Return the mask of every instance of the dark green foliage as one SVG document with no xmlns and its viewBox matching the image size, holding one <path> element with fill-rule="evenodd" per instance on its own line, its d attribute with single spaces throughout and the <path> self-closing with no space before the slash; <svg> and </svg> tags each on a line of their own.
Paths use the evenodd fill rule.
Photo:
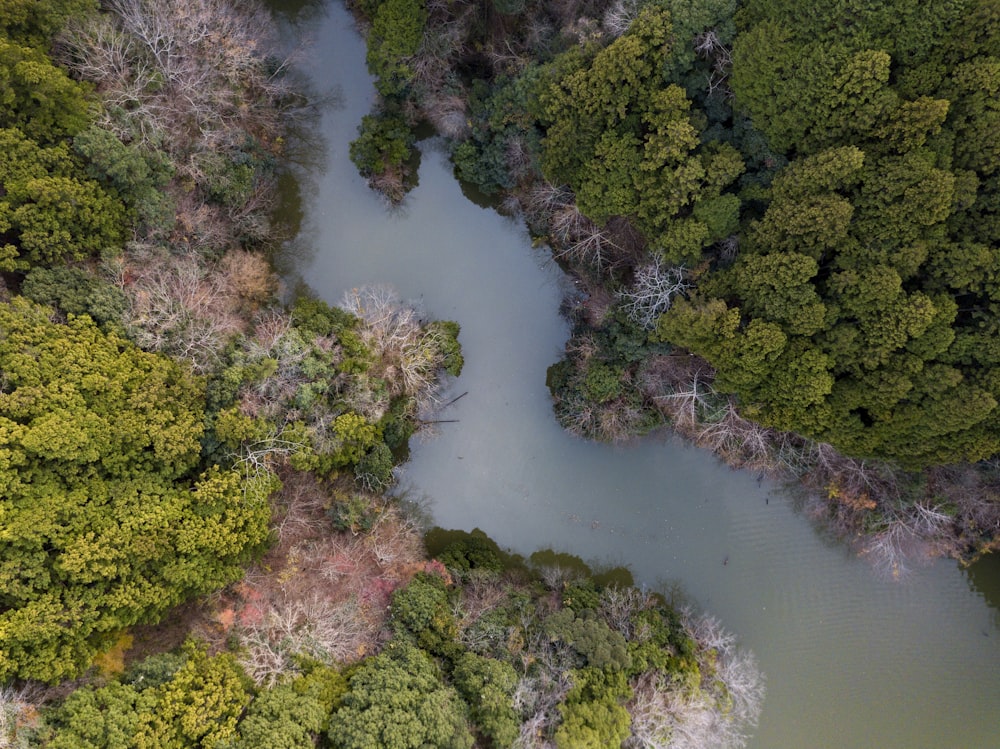
<svg viewBox="0 0 1000 749">
<path fill-rule="evenodd" d="M 237 473 L 199 466 L 203 387 L 182 368 L 164 358 L 141 352 L 115 335 L 101 333 L 86 316 L 62 326 L 49 321 L 49 310 L 17 299 L 13 305 L 0 305 L 0 368 L 4 373 L 0 402 L 0 505 L 4 516 L 5 542 L 0 550 L 0 678 L 15 676 L 52 681 L 79 673 L 99 649 L 123 629 L 136 623 L 154 621 L 167 609 L 194 594 L 206 592 L 235 579 L 248 556 L 265 541 L 269 514 L 266 498 L 272 487 L 268 479 L 245 484 Z"/>
<path fill-rule="evenodd" d="M 511 747 L 519 735 L 520 721 L 512 705 L 514 689 L 517 685 L 518 677 L 513 667 L 504 662 L 470 653 L 465 653 L 456 662 L 452 675 L 455 687 L 470 707 L 470 717 L 480 733 L 490 739 L 494 748 Z"/>
<path fill-rule="evenodd" d="M 168 193 L 163 189 L 173 175 L 173 166 L 162 152 L 143 151 L 136 145 L 126 145 L 113 134 L 94 125 L 76 135 L 73 140 L 73 148 L 86 162 L 86 171 L 89 176 L 100 181 L 106 186 L 112 188 L 130 210 L 141 230 L 152 233 L 170 230 L 174 221 L 174 207 Z"/>
<path fill-rule="evenodd" d="M 252 701 L 246 715 L 239 723 L 239 739 L 235 744 L 236 749 L 313 749 L 326 716 L 321 702 L 312 695 L 302 694 L 291 685 L 279 685 L 261 693 Z"/>
<path fill-rule="evenodd" d="M 97 278 L 81 269 L 69 267 L 50 268 L 34 268 L 26 276 L 22 285 L 22 294 L 35 302 L 53 307 L 65 314 L 78 315 L 88 315 L 96 322 L 103 326 L 120 323 L 127 306 L 127 299 L 119 288 Z"/>
<path fill-rule="evenodd" d="M 459 377 L 464 366 L 464 359 L 458 339 L 460 332 L 460 325 L 453 321 L 433 321 L 427 325 L 428 332 L 437 337 L 437 345 L 443 356 L 443 368 L 448 375 Z"/>
<path fill-rule="evenodd" d="M 644 360 L 670 350 L 669 346 L 649 336 L 648 332 L 631 321 L 620 308 L 605 316 L 600 328 L 595 329 L 582 322 L 577 325 L 567 348 L 571 355 L 549 368 L 546 383 L 554 398 L 554 410 L 561 423 L 582 436 L 612 441 L 647 432 L 662 423 L 658 412 L 647 404 L 636 382 L 635 370 Z M 602 420 L 598 414 L 602 411 L 611 417 Z"/>
<path fill-rule="evenodd" d="M 421 648 L 432 654 L 449 657 L 456 656 L 456 644 L 454 640 L 457 633 L 457 625 L 449 606 L 448 595 L 445 581 L 437 575 L 422 573 L 416 576 L 406 587 L 396 591 L 393 595 L 391 606 L 391 622 L 397 634 L 412 640 Z"/>
<path fill-rule="evenodd" d="M 736 29 L 732 18 L 737 5 L 736 0 L 660 0 L 656 4 L 660 5 L 670 13 L 675 39 L 671 52 L 670 74 L 675 82 L 680 82 L 683 76 L 697 64 L 694 40 L 698 35 L 710 30 L 714 33 L 720 45 L 731 45 Z M 699 71 L 703 77 L 704 72 Z"/>
<path fill-rule="evenodd" d="M 381 654 L 365 661 L 354 671 L 349 680 L 350 690 L 344 695 L 342 705 L 333 718 L 329 733 L 330 744 L 337 749 L 472 749 L 473 739 L 466 724 L 466 709 L 454 688 L 445 686 L 441 679 L 440 671 L 428 655 L 405 641 L 396 640 L 390 643 Z"/>
<path fill-rule="evenodd" d="M 46 737 L 42 745 L 56 749 L 126 749 L 134 745 L 132 741 L 137 732 L 140 719 L 140 710 L 147 709 L 152 705 L 141 704 L 137 690 L 125 684 L 114 684 L 98 689 L 86 688 L 77 690 L 69 696 L 64 704 L 48 718 L 49 725 L 41 734 Z"/>
<path fill-rule="evenodd" d="M 232 210 L 236 209 L 248 202 L 253 193 L 258 172 L 252 154 L 238 150 L 230 152 L 222 152 L 214 151 L 201 154 L 196 163 L 201 175 L 201 186 L 210 200 Z"/>
<path fill-rule="evenodd" d="M 658 597 L 598 581 L 579 557 L 547 550 L 534 554 L 530 565 L 502 550 L 479 530 L 469 533 L 437 529 L 427 535 L 428 548 L 439 554 L 459 581 L 421 572 L 393 595 L 391 623 L 396 634 L 379 656 L 371 657 L 349 670 L 349 687 L 331 721 L 329 736 L 334 747 L 470 747 L 473 733 L 482 747 L 510 747 L 527 736 L 528 726 L 534 739 L 568 749 L 618 747 L 628 737 L 631 719 L 625 705 L 632 695 L 631 684 L 677 692 L 661 696 L 684 703 L 693 689 L 700 696 L 703 663 L 707 680 L 722 678 L 717 668 L 724 655 L 700 650 L 679 615 Z M 703 699 L 720 701 L 718 719 L 726 723 L 725 693 L 713 686 Z M 618 570 L 614 578 L 629 577 Z M 567 583 L 573 570 L 579 575 Z"/>
<path fill-rule="evenodd" d="M 383 491 L 389 488 L 393 482 L 392 470 L 395 462 L 392 449 L 382 440 L 376 443 L 362 456 L 358 459 L 355 465 L 355 474 L 359 481 L 368 489 L 374 491 Z"/>
<path fill-rule="evenodd" d="M 624 637 L 618 632 L 613 631 L 602 621 L 592 616 L 576 616 L 572 608 L 567 607 L 547 618 L 544 622 L 544 628 L 551 640 L 560 641 L 572 647 L 584 660 L 584 665 L 597 669 L 616 671 L 629 669 L 631 662 Z"/>
<path fill-rule="evenodd" d="M 487 195 L 512 188 L 520 181 L 537 175 L 541 133 L 532 110 L 540 72 L 538 66 L 531 66 L 515 78 L 503 77 L 487 86 L 481 81 L 474 81 L 469 101 L 471 132 L 469 138 L 456 145 L 453 151 L 453 160 L 459 177 L 475 184 Z M 513 153 L 521 154 L 519 158 L 512 158 Z"/>
<path fill-rule="evenodd" d="M 734 61 L 733 85 L 739 101 L 774 146 L 792 158 L 775 180 L 765 211 L 747 227 L 737 263 L 702 283 L 703 295 L 678 303 L 662 320 L 658 336 L 703 355 L 718 369 L 717 388 L 738 394 L 744 416 L 831 444 L 853 457 L 891 459 L 909 468 L 986 458 L 1000 450 L 1000 426 L 991 323 L 999 297 L 990 247 L 1000 238 L 988 187 L 998 164 L 995 139 L 982 136 L 998 127 L 995 103 L 999 67 L 978 41 L 985 30 L 972 31 L 961 19 L 985 6 L 972 0 L 950 3 L 932 13 L 910 0 L 875 5 L 849 2 L 818 7 L 789 0 L 759 1 L 743 5 Z M 853 15 L 850 25 L 837 22 L 844 12 Z"/>
<path fill-rule="evenodd" d="M 181 667 L 185 664 L 186 658 L 182 653 L 169 652 L 151 656 L 130 666 L 121 677 L 122 683 L 133 686 L 137 691 L 158 687 L 170 681 Z"/>
<path fill-rule="evenodd" d="M 404 397 L 394 400 L 385 415 L 379 423 L 385 443 L 394 455 L 405 454 L 408 449 L 408 443 L 411 436 L 415 433 L 417 425 L 412 418 L 413 404 L 411 399 Z"/>
<path fill-rule="evenodd" d="M 5 0 L 0 7 L 0 29 L 6 36 L 28 46 L 41 47 L 48 43 L 53 35 L 62 28 L 63 24 L 71 17 L 83 15 L 98 8 L 96 0 Z"/>
<path fill-rule="evenodd" d="M 540 96 L 546 134 L 543 144 L 542 171 L 553 184 L 567 184 L 575 192 L 578 209 L 601 226 L 614 216 L 627 216 L 640 230 L 655 250 L 674 263 L 697 261 L 704 246 L 731 228 L 738 201 L 719 201 L 720 193 L 742 173 L 745 165 L 731 146 L 716 144 L 703 149 L 685 90 L 669 82 L 666 66 L 674 38 L 670 14 L 651 5 L 644 7 L 626 34 L 595 55 L 592 61 L 560 75 Z M 703 200 L 716 201 L 693 215 L 692 210 Z"/>
<path fill-rule="evenodd" d="M 562 605 L 580 614 L 596 609 L 600 599 L 599 591 L 591 569 L 587 567 L 583 575 L 577 577 L 563 586 Z M 573 566 L 568 569 L 575 569 Z"/>
<path fill-rule="evenodd" d="M 490 573 L 497 573 L 510 566 L 514 561 L 490 538 L 478 528 L 468 533 L 461 531 L 447 531 L 436 527 L 425 535 L 425 545 L 429 555 L 441 561 L 449 571 L 462 575 L 475 571 Z"/>
<path fill-rule="evenodd" d="M 371 115 L 365 115 L 358 129 L 359 137 L 350 143 L 350 158 L 363 176 L 369 177 L 382 174 L 391 169 L 400 169 L 410 159 L 415 138 L 411 128 L 401 113 L 384 109 Z"/>
<path fill-rule="evenodd" d="M 621 380 L 624 369 L 611 366 L 600 361 L 592 360 L 587 367 L 583 382 L 583 387 L 588 400 L 598 403 L 603 403 L 618 397 L 621 393 Z"/>
</svg>

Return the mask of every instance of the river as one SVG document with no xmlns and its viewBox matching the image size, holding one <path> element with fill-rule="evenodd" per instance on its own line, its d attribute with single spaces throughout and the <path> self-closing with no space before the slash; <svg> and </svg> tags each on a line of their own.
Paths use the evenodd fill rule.
<svg viewBox="0 0 1000 749">
<path fill-rule="evenodd" d="M 1000 565 L 993 559 L 966 572 L 947 559 L 918 566 L 902 583 L 878 579 L 869 564 L 816 528 L 781 488 L 721 465 L 714 457 L 666 436 L 619 448 L 569 437 L 555 423 L 545 384 L 545 369 L 558 358 L 569 329 L 557 310 L 568 283 L 543 248 L 535 250 L 521 225 L 467 199 L 453 176 L 439 141 L 424 142 L 418 186 L 399 209 L 391 210 L 368 190 L 348 159 L 348 146 L 375 93 L 364 65 L 364 46 L 343 6 L 273 0 L 306 44 L 300 66 L 319 90 L 330 93 L 302 182 L 303 229 L 284 259 L 321 297 L 336 303 L 349 288 L 369 283 L 392 283 L 404 298 L 418 300 L 431 317 L 458 320 L 467 366 L 451 391 L 469 394 L 447 409 L 436 436 L 416 442 L 400 483 L 407 495 L 424 503 L 435 524 L 461 529 L 481 528 L 500 543 L 525 554 L 547 546 L 602 562 L 628 565 L 641 585 L 683 589 L 693 604 L 718 616 L 757 657 L 767 677 L 767 699 L 751 746 L 760 749 L 926 749 L 1000 747 Z"/>
</svg>

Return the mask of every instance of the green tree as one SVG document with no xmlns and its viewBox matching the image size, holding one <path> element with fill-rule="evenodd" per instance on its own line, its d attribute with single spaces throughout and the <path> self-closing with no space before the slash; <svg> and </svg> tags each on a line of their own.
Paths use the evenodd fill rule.
<svg viewBox="0 0 1000 749">
<path fill-rule="evenodd" d="M 65 144 L 43 147 L 16 129 L 1 129 L 0 146 L 6 156 L 0 164 L 0 246 L 0 270 L 14 270 L 37 264 L 50 265 L 116 252 L 123 237 L 125 213 L 123 204 L 80 170 Z"/>
<path fill-rule="evenodd" d="M 79 268 L 69 267 L 46 268 L 36 267 L 27 274 L 22 284 L 22 294 L 33 301 L 59 310 L 65 314 L 88 315 L 98 324 L 120 323 L 127 306 L 127 298 L 121 289 Z"/>
<path fill-rule="evenodd" d="M 80 16 L 97 9 L 97 0 L 1 0 L 0 5 L 0 29 L 9 37 L 29 46 L 42 46 L 58 31 L 69 18 Z"/>
<path fill-rule="evenodd" d="M 370 71 L 377 76 L 376 87 L 383 96 L 397 96 L 402 93 L 414 74 L 408 65 L 408 59 L 416 53 L 420 45 L 427 18 L 427 11 L 423 0 L 382 0 L 375 10 L 367 44 L 367 63 Z"/>
<path fill-rule="evenodd" d="M 253 700 L 245 718 L 239 724 L 240 739 L 236 744 L 237 749 L 313 749 L 316 745 L 316 739 L 325 718 L 321 702 L 311 695 L 297 693 L 291 685 L 279 685 L 263 692 Z"/>
<path fill-rule="evenodd" d="M 512 705 L 514 689 L 517 685 L 517 674 L 509 663 L 465 652 L 457 661 L 452 676 L 456 688 L 470 706 L 470 716 L 478 731 L 490 739 L 492 745 L 498 748 L 512 746 L 519 735 L 520 721 Z"/>
<path fill-rule="evenodd" d="M 124 216 L 120 203 L 109 196 L 93 181 L 83 181 L 70 178 L 45 176 L 10 185 L 4 198 L 7 208 L 6 214 L 10 227 L 17 235 L 21 253 L 33 264 L 56 264 L 69 260 L 81 260 L 90 256 L 108 255 L 118 251 L 123 234 Z"/>
<path fill-rule="evenodd" d="M 448 604 L 448 595 L 445 582 L 440 576 L 421 572 L 407 586 L 396 591 L 393 595 L 391 606 L 391 622 L 398 635 L 410 639 L 423 649 L 435 655 L 453 655 L 456 649 L 457 624 Z"/>
<path fill-rule="evenodd" d="M 704 246 L 735 228 L 739 202 L 733 195 L 720 201 L 721 193 L 743 170 L 744 164 L 733 147 L 718 143 L 704 148 L 691 111 L 691 103 L 682 87 L 669 82 L 668 63 L 674 36 L 670 13 L 654 5 L 644 6 L 626 34 L 595 54 L 589 63 L 575 51 L 549 66 L 550 83 L 542 86 L 539 99 L 545 131 L 541 166 L 546 179 L 555 184 L 567 184 L 574 191 L 580 211 L 601 226 L 615 216 L 627 216 L 641 230 L 653 248 L 672 262 L 697 261 Z"/>
<path fill-rule="evenodd" d="M 114 192 L 126 205 L 140 229 L 148 232 L 165 231 L 173 225 L 175 212 L 171 198 L 164 189 L 173 174 L 173 166 L 164 153 L 145 151 L 135 144 L 125 144 L 112 133 L 94 125 L 73 137 L 73 150 L 85 160 L 86 174 Z"/>
<path fill-rule="evenodd" d="M 394 640 L 380 654 L 364 661 L 350 677 L 350 690 L 344 695 L 342 707 L 334 714 L 329 733 L 332 746 L 340 749 L 471 749 L 473 740 L 466 723 L 466 710 L 456 691 L 444 685 L 437 667 L 427 654 L 405 641 Z"/>
<path fill-rule="evenodd" d="M 854 457 L 892 459 L 909 468 L 986 458 L 1000 450 L 1000 416 L 994 322 L 999 303 L 994 247 L 1000 236 L 996 198 L 996 140 L 982 135 L 997 128 L 998 65 L 984 40 L 994 38 L 1000 19 L 977 0 L 959 0 L 928 15 L 912 0 L 873 4 L 853 0 L 816 7 L 797 0 L 751 0 L 739 11 L 741 30 L 734 52 L 733 86 L 738 100 L 775 147 L 791 158 L 761 201 L 762 216 L 747 224 L 736 263 L 701 280 L 700 293 L 678 303 L 661 318 L 656 336 L 704 355 L 719 370 L 715 386 L 738 395 L 744 416 L 830 443 Z M 980 20 L 975 30 L 965 18 L 969 13 Z"/>
<path fill-rule="evenodd" d="M 209 656 L 203 647 L 190 643 L 185 646 L 183 661 L 168 678 L 159 683 L 115 683 L 99 688 L 87 687 L 76 690 L 47 717 L 48 730 L 43 732 L 43 745 L 51 749 L 211 749 L 229 744 L 236 736 L 238 722 L 251 700 L 250 682 L 231 654 Z"/>
<path fill-rule="evenodd" d="M 630 734 L 630 715 L 621 703 L 632 695 L 623 671 L 603 671 L 594 667 L 572 671 L 574 684 L 559 708 L 563 719 L 555 734 L 555 742 L 558 749 L 605 749 L 609 747 L 619 747 Z"/>
<path fill-rule="evenodd" d="M 0 127 L 20 127 L 41 142 L 51 142 L 85 128 L 90 118 L 86 86 L 71 79 L 65 71 L 57 66 L 38 48 L 24 46 L 0 37 Z"/>
<path fill-rule="evenodd" d="M 173 361 L 137 350 L 114 333 L 103 334 L 88 317 L 75 318 L 66 325 L 52 323 L 49 309 L 17 300 L 0 306 L 0 515 L 0 678 L 19 677 L 53 681 L 78 674 L 118 632 L 137 623 L 156 621 L 167 609 L 190 596 L 217 588 L 239 575 L 241 563 L 266 540 L 270 479 L 244 483 L 237 473 L 216 468 L 199 469 L 200 439 L 203 429 L 203 385 Z"/>
</svg>

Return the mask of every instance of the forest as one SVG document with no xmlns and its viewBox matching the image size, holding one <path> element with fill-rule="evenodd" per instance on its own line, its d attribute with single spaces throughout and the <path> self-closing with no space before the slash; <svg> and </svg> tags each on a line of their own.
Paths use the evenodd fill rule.
<svg viewBox="0 0 1000 749">
<path fill-rule="evenodd" d="M 457 322 L 431 319 L 385 286 L 356 288 L 334 307 L 302 289 L 283 289 L 269 258 L 294 229 L 276 218 L 277 181 L 294 142 L 294 126 L 316 115 L 315 94 L 299 86 L 264 7 L 221 0 L 8 0 L 0 17 L 0 519 L 0 747 L 102 748 L 484 747 L 743 746 L 759 715 L 764 683 L 755 661 L 716 620 L 635 584 L 627 570 L 591 568 L 577 558 L 547 550 L 522 559 L 481 534 L 426 529 L 415 514 L 387 495 L 410 439 L 440 408 L 444 384 L 464 366 Z M 423 44 L 426 9 L 405 3 L 373 23 L 370 64 L 380 72 L 380 92 L 401 107 L 376 113 L 352 153 L 389 187 L 406 183 L 395 154 L 405 152 L 415 114 L 401 101 L 413 78 L 410 59 Z M 703 192 L 727 205 L 723 184 L 736 159 L 732 150 L 715 150 Z M 664 26 L 652 18 L 648 34 L 662 38 Z M 676 95 L 652 106 L 675 111 Z M 570 148 L 558 169 L 574 170 Z"/>
<path fill-rule="evenodd" d="M 394 200 L 405 199 L 416 124 L 428 122 L 449 141 L 456 174 L 494 196 L 500 209 L 520 217 L 578 282 L 582 292 L 568 303 L 575 332 L 547 379 L 561 424 L 584 437 L 621 442 L 666 425 L 739 466 L 792 482 L 827 525 L 893 566 L 907 544 L 967 561 L 996 548 L 1000 526 L 998 338 L 997 61 L 1000 6 L 993 0 L 941 2 L 842 0 L 816 5 L 795 0 L 599 0 L 455 2 L 357 1 L 354 12 L 367 21 L 368 61 L 381 97 L 361 125 L 351 155 L 372 186 Z"/>
</svg>

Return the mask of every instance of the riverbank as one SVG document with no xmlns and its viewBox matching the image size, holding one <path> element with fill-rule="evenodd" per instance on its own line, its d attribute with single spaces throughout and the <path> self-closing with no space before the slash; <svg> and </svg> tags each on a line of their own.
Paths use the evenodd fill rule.
<svg viewBox="0 0 1000 749">
<path fill-rule="evenodd" d="M 845 357 L 814 325 L 807 336 L 783 325 L 797 316 L 766 300 L 736 302 L 768 280 L 732 280 L 767 261 L 748 254 L 762 239 L 774 181 L 799 179 L 781 172 L 790 159 L 752 126 L 746 105 L 734 106 L 730 78 L 736 28 L 731 13 L 721 8 L 679 9 L 668 3 L 647 7 L 625 3 L 559 7 L 368 3 L 353 7 L 368 35 L 369 64 L 379 95 L 358 143 L 366 149 L 361 171 L 376 185 L 374 159 L 398 176 L 418 122 L 431 123 L 448 141 L 457 175 L 497 197 L 504 209 L 518 216 L 576 279 L 578 292 L 567 304 L 575 328 L 562 363 L 548 372 L 557 415 L 569 430 L 591 439 L 626 440 L 666 424 L 734 465 L 798 483 L 811 493 L 813 513 L 891 576 L 903 575 L 910 559 L 942 554 L 967 562 L 994 549 L 1000 524 L 997 475 L 989 450 L 992 397 L 975 389 L 992 365 L 969 366 L 965 354 L 944 352 L 944 337 L 906 346 L 941 357 L 941 362 L 910 362 L 908 373 L 852 370 L 864 352 Z M 911 422 L 933 406 L 914 410 L 893 390 L 896 406 L 874 405 L 830 416 L 841 404 L 898 381 L 900 390 L 934 388 L 915 373 L 940 367 L 947 369 L 956 414 L 962 409 L 959 382 L 967 382 L 977 407 L 963 424 L 941 418 L 918 429 Z M 654 118 L 672 120 L 660 164 L 646 163 L 627 143 L 653 143 Z M 614 114 L 616 105 L 644 113 L 654 90 L 676 93 L 677 110 L 642 114 L 643 126 Z M 420 41 L 392 47 L 394 13 L 424 31 Z M 824 269 L 796 304 L 840 293 L 827 288 L 832 255 L 827 252 Z M 604 83 L 625 60 L 642 74 L 612 92 Z M 872 320 L 861 325 L 874 350 L 892 322 Z M 677 36 L 658 48 L 657 23 L 672 24 Z M 769 338 L 757 341 L 746 332 L 754 314 Z M 590 123 L 574 120 L 581 106 L 601 115 Z M 844 342 L 858 331 L 857 314 L 844 324 Z M 905 357 L 902 344 L 895 344 L 877 357 Z M 668 176 L 641 186 L 631 174 Z M 960 319 L 942 336 L 966 335 Z M 391 198 L 401 200 L 406 182 L 395 181 Z M 949 423 L 938 448 L 930 435 Z M 794 403 L 771 405 L 786 389 Z M 791 371 L 797 379 L 786 387 L 775 384 Z M 828 301 L 830 314 L 852 302 Z M 907 457 L 923 450 L 941 454 L 924 458 Z M 604 137 L 593 162 L 588 149 Z M 792 357 L 766 377 L 780 356 Z M 920 277 L 902 270 L 911 287 Z M 798 418 L 801 432 L 786 428 Z M 951 303 L 939 300 L 943 317 Z M 707 307 L 705 294 L 720 296 Z M 934 42 L 947 49 L 946 34 Z"/>
<path fill-rule="evenodd" d="M 570 332 L 558 309 L 569 283 L 545 247 L 534 248 L 521 222 L 498 215 L 478 194 L 455 181 L 445 142 L 422 142 L 419 183 L 399 209 L 389 211 L 350 165 L 347 143 L 374 95 L 353 19 L 337 3 L 310 16 L 302 31 L 315 39 L 306 69 L 320 82 L 341 92 L 338 106 L 325 111 L 320 133 L 330 146 L 314 172 L 304 207 L 306 237 L 339 236 L 342 242 L 304 252 L 291 247 L 284 261 L 297 273 L 312 280 L 323 298 L 336 301 L 358 280 L 390 280 L 405 298 L 421 299 L 431 316 L 461 320 L 466 366 L 452 393 L 469 392 L 443 415 L 456 423 L 441 424 L 434 439 L 415 442 L 400 487 L 442 526 L 469 530 L 480 526 L 501 544 L 527 556 L 537 548 L 551 546 L 587 558 L 629 565 L 638 581 L 653 587 L 681 587 L 696 599 L 695 606 L 717 614 L 757 656 L 768 677 L 768 696 L 751 747 L 874 745 L 903 749 L 929 741 L 943 745 L 991 743 L 990 698 L 996 691 L 995 609 L 983 597 L 989 576 L 981 563 L 967 573 L 948 560 L 916 565 L 903 583 L 882 581 L 867 563 L 809 521 L 786 491 L 745 471 L 732 471 L 709 454 L 660 432 L 622 447 L 573 438 L 554 421 L 545 369 L 557 360 Z M 347 251 L 364 243 L 365 254 Z"/>
<path fill-rule="evenodd" d="M 474 735 L 500 745 L 541 740 L 570 748 L 591 732 L 619 744 L 635 729 L 661 742 L 675 729 L 696 732 L 708 741 L 740 745 L 759 714 L 762 686 L 754 663 L 712 619 L 680 616 L 666 601 L 621 583 L 598 582 L 584 565 L 516 562 L 482 539 L 462 552 L 450 545 L 438 550 L 446 562 L 428 561 L 416 523 L 380 493 L 392 484 L 393 463 L 436 405 L 444 373 L 457 377 L 463 364 L 456 323 L 430 321 L 383 286 L 354 287 L 336 307 L 299 293 L 290 308 L 277 303 L 278 285 L 262 251 L 282 237 L 268 221 L 288 122 L 305 100 L 283 82 L 282 63 L 265 52 L 263 18 L 211 0 L 191 6 L 123 0 L 106 15 L 72 18 L 57 51 L 76 74 L 94 83 L 105 105 L 86 142 L 104 149 L 91 155 L 107 169 L 127 156 L 134 171 L 102 175 L 123 197 L 132 225 L 127 249 L 70 269 L 38 263 L 11 284 L 50 309 L 14 300 L 9 308 L 31 319 L 43 344 L 70 333 L 92 337 L 92 351 L 136 361 L 136 369 L 164 370 L 186 397 L 182 409 L 168 396 L 143 406 L 134 374 L 113 385 L 128 395 L 119 416 L 132 423 L 131 409 L 184 423 L 169 438 L 150 425 L 153 454 L 122 472 L 123 455 L 108 457 L 95 448 L 75 457 L 91 478 L 75 515 L 88 518 L 81 538 L 51 539 L 51 572 L 76 596 L 76 574 L 101 583 L 88 588 L 105 618 L 85 631 L 66 626 L 57 659 L 32 651 L 47 643 L 44 630 L 16 626 L 2 644 L 0 666 L 10 683 L 0 691 L 0 739 L 17 746 L 104 746 L 122 734 L 157 745 L 356 746 L 378 733 L 389 747 L 400 723 L 440 746 L 472 745 Z M 53 386 L 81 393 L 74 433 L 107 432 L 102 370 L 90 364 L 55 373 Z M 16 419 L 12 445 L 33 453 L 30 418 L 46 416 L 44 401 L 34 412 L 4 411 Z M 365 708 L 408 691 L 413 703 L 380 723 Z M 38 602 L 19 590 L 0 612 L 12 624 Z M 185 459 L 160 470 L 171 487 L 150 491 L 146 469 L 168 461 L 171 449 Z M 164 579 L 126 568 L 144 553 L 187 555 L 150 564 Z M 185 505 L 169 494 L 196 469 L 205 469 Z M 479 624 L 493 613 L 503 638 L 484 650 Z M 126 598 L 155 584 L 163 594 L 146 610 Z M 0 347 L 12 371 L 21 364 L 20 337 Z M 29 521 L 15 513 L 15 551 L 27 542 Z M 395 668 L 402 681 L 381 692 L 372 685 Z M 164 518 L 183 535 L 176 550 L 165 536 Z M 92 565 L 114 545 L 120 565 Z M 92 524 L 116 537 L 93 545 Z M 524 641 L 520 661 L 510 655 L 512 637 Z M 134 495 L 142 501 L 132 512 L 119 499 Z M 137 477 L 147 482 L 132 490 L 116 487 Z M 209 593 L 177 610 L 168 604 Z M 19 395 L 20 376 L 4 395 Z M 486 701 L 481 680 L 497 692 Z"/>
</svg>

